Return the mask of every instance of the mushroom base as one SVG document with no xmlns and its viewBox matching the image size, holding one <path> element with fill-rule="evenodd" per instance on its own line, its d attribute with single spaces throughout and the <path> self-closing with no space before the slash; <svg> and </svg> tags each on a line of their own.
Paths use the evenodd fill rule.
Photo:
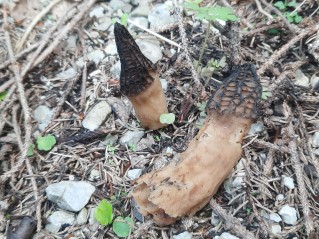
<svg viewBox="0 0 319 239">
<path fill-rule="evenodd" d="M 167 102 L 162 88 L 161 83 L 157 76 L 149 87 L 137 95 L 135 96 L 128 97 L 133 105 L 136 115 L 140 122 L 143 128 L 155 130 L 166 126 L 168 124 L 162 124 L 160 121 L 160 115 L 168 113 Z"/>
<path fill-rule="evenodd" d="M 216 192 L 221 184 L 230 173 L 241 156 L 242 152 L 241 144 L 244 137 L 252 124 L 252 119 L 220 114 L 212 112 L 195 138 L 191 141 L 187 150 L 180 155 L 180 161 L 176 164 L 170 164 L 159 170 L 145 174 L 137 180 L 138 185 L 133 192 L 133 196 L 139 208 L 140 212 L 144 215 L 152 215 L 156 223 L 161 226 L 168 225 L 176 221 L 180 217 L 188 215 L 192 215 L 205 206 Z"/>
</svg>

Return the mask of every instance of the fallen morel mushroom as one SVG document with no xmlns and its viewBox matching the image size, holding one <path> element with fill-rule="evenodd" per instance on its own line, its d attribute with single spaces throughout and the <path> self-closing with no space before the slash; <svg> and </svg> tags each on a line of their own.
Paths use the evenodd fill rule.
<svg viewBox="0 0 319 239">
<path fill-rule="evenodd" d="M 119 23 L 115 23 L 114 28 L 114 32 L 117 48 L 121 63 L 120 88 L 121 93 L 127 96 L 133 105 L 137 116 L 143 128 L 156 130 L 167 125 L 160 122 L 160 115 L 168 112 L 166 99 L 164 95 L 159 76 L 153 63 L 143 55 L 133 38 L 125 27 Z"/>
<path fill-rule="evenodd" d="M 160 170 L 148 173 L 140 177 L 137 181 L 138 185 L 133 192 L 133 196 L 142 214 L 147 215 L 153 215 L 154 221 L 159 225 L 167 225 L 173 223 L 180 217 L 187 215 L 192 215 L 205 206 L 216 192 L 220 185 L 229 174 L 241 156 L 242 152 L 241 146 L 243 139 L 257 115 L 259 107 L 259 102 L 261 95 L 261 86 L 255 70 L 253 66 L 248 63 L 239 67 L 229 78 L 224 81 L 211 98 L 207 105 L 207 119 L 197 135 L 190 143 L 187 150 L 180 155 L 180 161 L 166 166 Z"/>
</svg>

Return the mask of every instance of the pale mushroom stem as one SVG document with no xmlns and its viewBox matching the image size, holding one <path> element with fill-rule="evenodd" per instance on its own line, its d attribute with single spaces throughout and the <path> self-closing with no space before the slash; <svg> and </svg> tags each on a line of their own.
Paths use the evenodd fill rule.
<svg viewBox="0 0 319 239">
<path fill-rule="evenodd" d="M 129 98 L 134 108 L 136 115 L 140 122 L 143 128 L 155 130 L 167 125 L 160 122 L 160 115 L 168 113 L 166 97 L 164 95 L 159 76 L 153 63 L 143 55 L 133 38 L 124 26 L 118 23 L 115 23 L 114 28 L 115 39 L 121 63 L 120 86 L 121 92 Z"/>
<path fill-rule="evenodd" d="M 153 215 L 154 221 L 159 225 L 167 225 L 172 223 L 180 217 L 187 215 L 192 215 L 205 206 L 216 192 L 220 185 L 229 174 L 241 156 L 242 152 L 241 146 L 243 139 L 257 115 L 259 99 L 260 98 L 261 88 L 253 67 L 250 65 L 243 65 L 217 90 L 208 106 L 208 115 L 205 122 L 195 138 L 190 143 L 187 150 L 180 155 L 180 161 L 176 164 L 171 164 L 157 171 L 144 175 L 137 180 L 138 185 L 133 192 L 133 196 L 142 214 L 147 215 Z"/>
</svg>

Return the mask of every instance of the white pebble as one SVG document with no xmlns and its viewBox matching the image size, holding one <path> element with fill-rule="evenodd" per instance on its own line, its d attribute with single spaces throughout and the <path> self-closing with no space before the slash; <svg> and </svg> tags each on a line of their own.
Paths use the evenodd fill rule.
<svg viewBox="0 0 319 239">
<path fill-rule="evenodd" d="M 281 215 L 283 222 L 289 225 L 293 225 L 296 224 L 297 220 L 297 210 L 296 212 L 295 208 L 289 206 L 289 205 L 285 205 L 280 209 L 279 214 L 280 215 Z"/>
</svg>

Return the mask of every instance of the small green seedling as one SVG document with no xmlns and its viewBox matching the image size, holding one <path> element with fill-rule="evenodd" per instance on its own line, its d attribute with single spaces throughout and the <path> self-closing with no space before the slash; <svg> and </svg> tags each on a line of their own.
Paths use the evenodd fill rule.
<svg viewBox="0 0 319 239">
<path fill-rule="evenodd" d="M 282 1 L 278 1 L 273 5 L 276 7 L 283 12 L 283 13 L 287 20 L 291 23 L 299 23 L 302 21 L 302 17 L 299 15 L 297 11 L 292 11 L 292 12 L 287 9 L 291 8 L 295 8 L 294 9 L 297 7 L 297 3 L 295 1 L 287 2 Z"/>
<path fill-rule="evenodd" d="M 129 145 L 128 145 L 130 150 L 132 151 L 136 151 L 137 147 L 137 145 L 133 143 L 129 143 Z"/>
<path fill-rule="evenodd" d="M 111 145 L 107 145 L 106 149 L 107 151 L 108 152 L 113 155 L 115 154 L 116 148 L 115 147 Z"/>
<path fill-rule="evenodd" d="M 200 112 L 200 115 L 198 121 L 196 122 L 196 126 L 197 128 L 201 128 L 202 127 L 204 122 L 205 122 L 206 116 L 206 111 L 205 113 L 206 105 L 207 105 L 206 102 L 201 102 L 203 103 L 197 103 L 197 105 L 196 105 Z"/>
<path fill-rule="evenodd" d="M 113 225 L 113 230 L 116 235 L 121 238 L 126 237 L 128 237 L 133 230 L 134 228 L 134 222 L 132 218 L 128 217 L 122 218 L 124 217 L 119 216 L 114 220 Z"/>
<path fill-rule="evenodd" d="M 30 144 L 30 145 L 27 152 L 27 156 L 30 157 L 34 155 L 35 144 L 34 146 L 34 144 Z"/>
<path fill-rule="evenodd" d="M 272 93 L 266 88 L 263 88 L 262 92 L 262 96 L 261 96 L 263 100 L 266 100 L 270 97 L 272 97 Z"/>
<path fill-rule="evenodd" d="M 160 117 L 160 122 L 163 124 L 173 124 L 175 120 L 175 115 L 173 113 L 169 113 L 167 114 L 161 114 Z"/>
<path fill-rule="evenodd" d="M 0 92 L 0 101 L 3 101 L 5 98 L 8 92 L 6 91 L 2 92 Z"/>
<path fill-rule="evenodd" d="M 195 15 L 195 17 L 201 20 L 205 19 L 214 21 L 219 20 L 228 21 L 228 20 L 232 21 L 236 21 L 238 19 L 234 14 L 233 10 L 227 7 L 213 6 L 208 7 L 200 6 L 198 5 L 204 0 L 196 0 L 192 1 L 188 1 L 181 5 L 190 10 L 194 11 Z"/>
<path fill-rule="evenodd" d="M 121 17 L 120 22 L 122 25 L 127 26 L 127 22 L 128 18 L 129 15 L 127 13 L 123 13 Z M 113 24 L 119 20 L 116 18 L 114 18 L 111 20 Z"/>
<path fill-rule="evenodd" d="M 155 141 L 160 141 L 161 137 L 158 135 L 154 135 L 153 137 Z"/>
<path fill-rule="evenodd" d="M 56 140 L 54 136 L 50 134 L 47 135 L 43 137 L 41 137 L 41 136 L 37 138 L 37 146 L 39 150 L 50 151 L 56 143 Z"/>
<path fill-rule="evenodd" d="M 113 217 L 113 211 L 112 204 L 106 200 L 104 199 L 100 201 L 100 202 L 95 210 L 95 219 L 102 225 L 108 225 L 112 223 Z"/>
</svg>

